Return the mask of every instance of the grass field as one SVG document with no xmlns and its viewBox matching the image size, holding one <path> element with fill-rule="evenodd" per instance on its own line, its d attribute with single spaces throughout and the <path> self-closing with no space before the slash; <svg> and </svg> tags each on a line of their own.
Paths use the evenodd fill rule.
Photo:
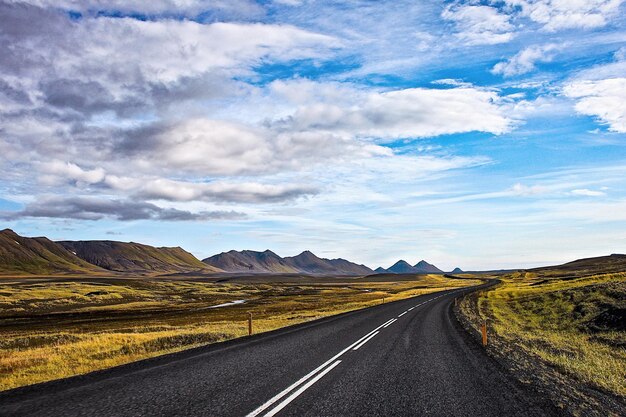
<svg viewBox="0 0 626 417">
<path fill-rule="evenodd" d="M 436 275 L 426 275 L 392 282 L 331 278 L 308 279 L 295 282 L 263 282 L 262 277 L 245 281 L 220 282 L 197 280 L 127 279 L 113 278 L 21 279 L 0 281 L 0 390 L 8 389 L 106 368 L 141 359 L 246 335 L 248 311 L 253 314 L 254 333 L 266 331 L 380 303 L 441 290 L 474 284 L 478 281 L 451 279 Z M 219 308 L 208 307 L 243 299 L 245 303 Z"/>
<path fill-rule="evenodd" d="M 537 361 L 541 361 L 572 380 L 626 398 L 626 273 L 596 274 L 580 274 L 554 269 L 527 272 L 519 272 L 502 276 L 502 285 L 473 296 L 467 297 L 460 303 L 460 310 L 476 328 L 482 320 L 487 320 L 491 341 L 507 356 L 513 356 L 516 350 L 522 350 L 525 355 L 518 356 L 525 359 L 515 365 L 531 374 Z"/>
</svg>

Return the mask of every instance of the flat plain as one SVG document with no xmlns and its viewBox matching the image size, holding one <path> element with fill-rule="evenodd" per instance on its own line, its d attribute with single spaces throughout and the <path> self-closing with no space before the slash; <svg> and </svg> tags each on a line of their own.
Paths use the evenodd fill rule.
<svg viewBox="0 0 626 417">
<path fill-rule="evenodd" d="M 171 276 L 166 278 L 74 277 L 33 277 L 3 278 L 0 282 L 0 328 L 3 336 L 0 342 L 0 390 L 86 373 L 142 359 L 248 335 L 248 316 L 252 316 L 254 334 L 386 302 L 442 290 L 478 284 L 478 280 L 446 278 L 440 275 L 377 275 L 369 277 L 317 277 L 293 275 L 208 277 Z"/>
</svg>

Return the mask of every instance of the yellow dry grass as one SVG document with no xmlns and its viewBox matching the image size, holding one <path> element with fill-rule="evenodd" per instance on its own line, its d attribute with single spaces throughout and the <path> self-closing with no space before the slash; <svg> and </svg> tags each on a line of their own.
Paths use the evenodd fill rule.
<svg viewBox="0 0 626 417">
<path fill-rule="evenodd" d="M 163 354 L 247 335 L 247 312 L 254 314 L 254 332 L 259 333 L 381 303 L 384 296 L 386 302 L 450 288 L 476 284 L 477 281 L 448 279 L 441 276 L 431 275 L 420 277 L 414 281 L 292 284 L 221 284 L 198 282 L 131 280 L 93 283 L 85 281 L 30 283 L 18 282 L 0 284 L 0 324 L 5 324 L 0 343 L 0 390 L 81 374 Z M 205 307 L 239 299 L 248 300 L 245 304 L 209 310 Z M 42 321 L 38 314 L 52 315 L 53 319 Z M 70 318 L 62 313 L 72 313 Z"/>
</svg>

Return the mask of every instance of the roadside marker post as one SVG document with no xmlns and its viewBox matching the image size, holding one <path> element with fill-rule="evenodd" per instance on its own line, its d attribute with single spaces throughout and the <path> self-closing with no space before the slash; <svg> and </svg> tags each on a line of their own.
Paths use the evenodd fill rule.
<svg viewBox="0 0 626 417">
<path fill-rule="evenodd" d="M 482 342 L 483 346 L 487 347 L 487 332 L 486 321 L 483 321 L 481 328 L 482 338 Z"/>
<path fill-rule="evenodd" d="M 248 331 L 249 335 L 252 335 L 253 332 L 252 327 L 252 314 L 250 311 L 248 314 Z"/>
</svg>

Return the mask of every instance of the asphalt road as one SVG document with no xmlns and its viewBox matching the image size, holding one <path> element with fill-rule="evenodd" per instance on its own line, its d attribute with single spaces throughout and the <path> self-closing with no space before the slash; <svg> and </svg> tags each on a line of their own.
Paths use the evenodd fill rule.
<svg viewBox="0 0 626 417">
<path fill-rule="evenodd" d="M 459 326 L 452 314 L 453 299 L 468 290 L 442 292 L 386 304 L 269 333 L 204 347 L 73 378 L 0 393 L 0 416 L 207 416 L 486 416 L 546 416 L 557 415 L 550 405 L 519 384 L 485 353 Z"/>
</svg>

